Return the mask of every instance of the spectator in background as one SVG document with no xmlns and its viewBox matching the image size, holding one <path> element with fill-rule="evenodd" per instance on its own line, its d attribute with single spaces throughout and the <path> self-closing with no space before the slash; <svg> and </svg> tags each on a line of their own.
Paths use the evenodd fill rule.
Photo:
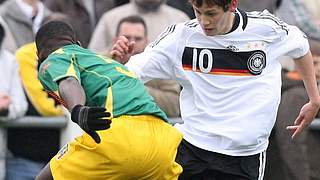
<svg viewBox="0 0 320 180">
<path fill-rule="evenodd" d="M 303 32 L 308 36 L 310 44 L 314 49 L 320 49 L 320 28 L 319 19 L 320 13 L 314 9 L 320 2 L 316 0 L 282 0 L 278 8 L 275 13 L 279 17 L 290 24 L 292 24 L 302 29 Z M 282 57 L 281 61 L 283 68 L 284 68 L 290 71 L 295 70 L 295 68 L 292 59 L 286 57 Z"/>
<path fill-rule="evenodd" d="M 320 1 L 318 0 L 304 0 L 304 3 L 307 8 L 312 15 L 313 19 L 316 23 L 316 24 L 320 26 L 320 12 L 319 14 Z"/>
<path fill-rule="evenodd" d="M 44 4 L 51 10 L 54 12 L 59 12 L 67 15 L 72 20 L 71 24 L 74 28 L 77 36 L 83 46 L 86 47 L 88 46 L 92 33 L 96 25 L 102 14 L 108 11 L 114 7 L 114 1 L 112 0 L 56 0 L 44 0 Z"/>
<path fill-rule="evenodd" d="M 4 28 L 0 25 L 0 121 L 12 120 L 19 117 L 23 116 L 27 108 L 27 104 L 23 90 L 21 84 L 18 71 L 18 65 L 15 60 L 13 55 L 7 51 L 2 48 L 1 49 L 1 45 L 3 41 L 4 35 Z M 0 128 L 0 180 L 3 180 L 5 176 L 5 163 L 6 143 L 5 145 L 6 139 L 6 134 L 4 130 Z"/>
<path fill-rule="evenodd" d="M 135 46 L 132 53 L 137 54 L 143 52 L 149 41 L 148 40 L 148 36 L 147 38 L 148 32 L 147 27 L 145 21 L 139 16 L 129 16 L 121 19 L 117 26 L 116 32 L 116 36 L 113 39 L 113 43 L 114 41 L 115 43 L 119 36 L 125 36 L 129 41 L 133 41 L 135 42 Z"/>
<path fill-rule="evenodd" d="M 190 19 L 191 19 L 195 18 L 194 10 L 193 10 L 191 5 L 189 4 L 188 0 L 167 0 L 167 4 L 184 12 L 188 15 Z"/>
<path fill-rule="evenodd" d="M 16 47 L 18 48 L 27 43 L 33 42 L 35 33 L 39 28 L 44 18 L 50 15 L 51 13 L 43 4 L 40 0 L 8 0 L 1 5 L 0 9 L 0 13 L 3 18 L 7 24 L 9 29 L 13 36 L 15 41 Z"/>
<path fill-rule="evenodd" d="M 132 15 L 138 15 L 142 17 L 145 21 L 148 28 L 148 38 L 151 42 L 157 37 L 166 26 L 179 22 L 185 21 L 189 19 L 187 15 L 181 11 L 177 9 L 171 7 L 165 4 L 165 0 L 131 0 L 129 4 L 126 4 L 115 8 L 105 13 L 100 20 L 93 34 L 88 48 L 96 52 L 102 52 L 107 50 L 112 44 L 112 37 L 114 37 L 116 33 L 116 29 L 117 25 L 122 18 Z"/>
<path fill-rule="evenodd" d="M 4 35 L 3 41 L 1 47 L 3 49 L 8 51 L 13 54 L 14 54 L 16 49 L 17 49 L 17 46 L 15 42 L 14 43 L 14 38 L 11 32 L 4 19 L 0 16 L 0 25 L 4 28 L 5 36 Z"/>
<path fill-rule="evenodd" d="M 305 33 L 306 33 L 309 38 L 315 40 L 320 41 L 320 29 L 319 20 L 317 21 L 316 22 L 314 17 L 312 17 L 312 11 L 308 10 L 304 1 L 305 0 L 282 0 L 280 5 L 278 9 L 276 10 L 275 14 L 280 18 L 287 22 L 288 24 L 292 24 L 297 26 L 298 27 Z M 316 6 L 316 4 L 313 5 Z"/>
<path fill-rule="evenodd" d="M 281 0 L 240 0 L 239 3 L 239 8 L 246 11 L 262 11 L 266 9 L 270 12 L 273 13 L 274 13 L 275 9 L 277 8 L 277 4 L 280 3 Z"/>
<path fill-rule="evenodd" d="M 152 80 L 145 84 L 146 88 L 149 93 L 155 100 L 158 106 L 166 113 L 168 117 L 180 117 L 179 99 L 180 87 L 175 81 L 169 80 L 162 80 L 156 79 Z M 119 36 L 124 36 L 130 41 L 134 41 L 135 43 L 134 52 L 132 53 L 137 54 L 143 52 L 148 43 L 147 32 L 147 27 L 143 19 L 139 16 L 129 16 L 121 19 L 117 27 L 116 37 L 114 39 L 114 43 Z"/>
<path fill-rule="evenodd" d="M 6 180 L 30 180 L 35 178 L 37 174 L 60 148 L 60 129 L 38 127 L 18 128 L 10 127 L 7 131 L 8 135 L 7 145 L 11 155 L 7 157 L 7 161 Z M 37 68 L 38 66 L 35 43 L 29 43 L 18 49 L 16 53 L 16 58 L 20 66 L 20 75 L 25 93 L 28 101 L 28 109 L 25 116 L 36 116 L 40 117 L 55 116 L 63 116 L 63 110 L 61 105 L 48 95 L 37 78 L 38 72 Z M 45 23 L 54 19 L 63 20 L 67 21 L 64 15 L 53 13 L 44 20 Z"/>
</svg>

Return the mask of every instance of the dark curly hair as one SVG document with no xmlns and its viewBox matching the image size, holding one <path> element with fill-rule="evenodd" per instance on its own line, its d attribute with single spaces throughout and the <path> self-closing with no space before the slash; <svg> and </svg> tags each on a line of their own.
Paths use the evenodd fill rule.
<svg viewBox="0 0 320 180">
<path fill-rule="evenodd" d="M 38 31 L 35 37 L 36 47 L 37 45 L 37 50 L 40 51 L 44 49 L 47 49 L 54 48 L 55 45 L 59 44 L 59 42 L 63 42 L 63 40 L 67 40 L 73 43 L 76 43 L 76 36 L 72 26 L 65 22 L 61 21 L 52 21 L 43 25 Z"/>
<path fill-rule="evenodd" d="M 230 6 L 232 0 L 189 0 L 189 1 L 191 4 L 197 6 L 195 7 L 200 7 L 204 4 L 206 4 L 211 6 L 216 5 L 222 7 L 224 11 L 227 11 Z"/>
</svg>

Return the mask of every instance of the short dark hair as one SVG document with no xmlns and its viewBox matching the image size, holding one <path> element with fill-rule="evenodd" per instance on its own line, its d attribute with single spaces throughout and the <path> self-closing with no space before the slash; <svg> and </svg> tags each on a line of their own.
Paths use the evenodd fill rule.
<svg viewBox="0 0 320 180">
<path fill-rule="evenodd" d="M 116 33 L 117 36 L 119 33 L 121 24 L 126 23 L 124 22 L 133 23 L 142 24 L 145 30 L 145 35 L 149 34 L 147 32 L 147 27 L 145 22 L 142 17 L 135 15 L 131 16 L 130 16 L 122 18 L 119 22 L 117 26 Z"/>
<path fill-rule="evenodd" d="M 223 11 L 227 11 L 230 6 L 232 0 L 189 0 L 189 1 L 191 4 L 197 6 L 195 7 L 200 7 L 204 4 L 211 5 L 216 5 L 221 7 L 225 10 Z"/>
<path fill-rule="evenodd" d="M 40 27 L 40 28 L 36 34 L 35 40 L 38 52 L 44 49 L 56 48 L 55 47 L 58 43 L 59 45 L 59 40 L 62 44 L 63 41 L 70 41 L 70 43 L 76 43 L 76 36 L 72 26 L 65 22 L 61 21 L 51 21 Z"/>
</svg>

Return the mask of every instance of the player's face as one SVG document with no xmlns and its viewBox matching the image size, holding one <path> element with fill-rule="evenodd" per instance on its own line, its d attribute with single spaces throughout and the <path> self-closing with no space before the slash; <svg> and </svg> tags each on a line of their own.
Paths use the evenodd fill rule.
<svg viewBox="0 0 320 180">
<path fill-rule="evenodd" d="M 148 41 L 145 30 L 143 24 L 139 23 L 133 23 L 125 22 L 121 24 L 119 28 L 118 36 L 124 36 L 130 41 L 135 41 L 134 52 L 134 54 L 140 53 L 144 50 L 147 45 Z"/>
<path fill-rule="evenodd" d="M 197 7 L 193 5 L 193 8 L 195 12 L 196 17 L 204 32 L 207 36 L 212 36 L 224 34 L 230 31 L 233 23 L 234 18 L 234 14 L 233 12 L 235 8 L 236 7 L 230 7 L 228 11 L 224 11 L 222 7 L 215 5 L 211 6 L 204 3 L 201 7 Z"/>
<path fill-rule="evenodd" d="M 38 51 L 37 52 L 38 60 L 38 64 L 41 64 L 47 57 L 46 53 L 42 50 Z"/>
</svg>

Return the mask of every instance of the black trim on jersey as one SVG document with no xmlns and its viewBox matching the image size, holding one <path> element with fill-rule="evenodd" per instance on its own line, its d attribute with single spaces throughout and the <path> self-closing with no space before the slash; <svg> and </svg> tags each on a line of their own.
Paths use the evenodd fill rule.
<svg viewBox="0 0 320 180">
<path fill-rule="evenodd" d="M 240 17 L 238 13 L 235 13 L 235 17 L 232 28 L 231 29 L 227 34 L 232 32 L 236 30 L 238 27 L 240 23 Z"/>
<path fill-rule="evenodd" d="M 193 21 L 189 21 L 185 23 L 185 26 L 193 28 L 194 27 L 198 26 L 199 25 L 198 22 Z"/>
<path fill-rule="evenodd" d="M 152 43 L 151 44 L 150 46 L 153 47 L 155 46 L 168 35 L 174 32 L 175 28 L 176 28 L 176 24 L 172 25 L 166 28 L 164 32 L 162 32 L 156 40 Z"/>
<path fill-rule="evenodd" d="M 248 22 L 248 17 L 245 11 L 238 9 L 238 10 L 240 13 L 242 17 L 243 21 L 242 29 L 245 30 L 246 27 Z"/>
<path fill-rule="evenodd" d="M 244 76 L 257 75 L 261 74 L 266 65 L 266 55 L 264 51 L 258 50 L 243 52 L 235 52 L 225 49 L 213 49 L 203 48 L 185 47 L 182 58 L 182 64 L 184 69 L 197 72 L 211 74 L 234 75 L 242 75 Z"/>
</svg>

